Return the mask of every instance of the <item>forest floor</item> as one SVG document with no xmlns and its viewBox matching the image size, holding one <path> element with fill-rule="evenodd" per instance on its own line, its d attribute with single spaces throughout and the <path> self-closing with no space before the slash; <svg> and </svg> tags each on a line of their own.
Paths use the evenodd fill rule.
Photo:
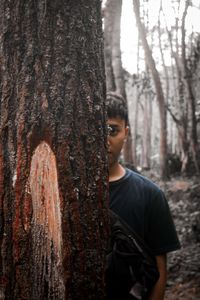
<svg viewBox="0 0 200 300">
<path fill-rule="evenodd" d="M 165 300 L 200 300 L 200 180 L 198 176 L 186 177 L 174 177 L 164 183 L 154 176 L 149 176 L 149 173 L 147 176 L 152 178 L 152 180 L 158 184 L 164 191 L 168 199 L 171 210 L 179 237 L 181 244 L 181 249 L 175 252 L 169 253 L 168 264 L 168 279 Z"/>
</svg>

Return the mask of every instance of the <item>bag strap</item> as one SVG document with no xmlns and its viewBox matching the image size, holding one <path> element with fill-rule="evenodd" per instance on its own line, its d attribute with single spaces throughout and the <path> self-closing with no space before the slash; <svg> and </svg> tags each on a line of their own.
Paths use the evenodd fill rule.
<svg viewBox="0 0 200 300">
<path fill-rule="evenodd" d="M 118 230 L 121 228 L 123 228 L 123 230 L 129 238 L 134 239 L 134 244 L 136 244 L 138 249 L 143 255 L 147 260 L 153 264 L 156 264 L 156 260 L 155 256 L 152 251 L 149 247 L 139 235 L 123 220 L 120 216 L 110 209 L 109 210 L 110 218 L 111 222 L 111 226 L 112 230 Z"/>
</svg>

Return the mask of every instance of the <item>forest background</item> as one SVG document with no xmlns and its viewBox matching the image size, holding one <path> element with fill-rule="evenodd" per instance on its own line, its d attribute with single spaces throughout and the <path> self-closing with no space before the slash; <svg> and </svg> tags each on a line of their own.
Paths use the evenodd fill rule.
<svg viewBox="0 0 200 300">
<path fill-rule="evenodd" d="M 154 1 L 148 0 L 114 0 L 106 0 L 103 5 L 105 45 L 105 54 L 107 89 L 121 93 L 127 101 L 129 112 L 129 120 L 131 132 L 123 154 L 122 161 L 130 167 L 135 168 L 143 174 L 151 178 L 161 186 L 167 195 L 182 246 L 181 250 L 169 255 L 168 267 L 169 271 L 169 277 L 165 299 L 195 300 L 200 298 L 200 267 L 199 263 L 200 243 L 199 237 L 200 233 L 200 199 L 199 195 L 200 189 L 199 179 L 200 161 L 200 151 L 199 147 L 200 137 L 200 29 L 199 21 L 200 13 L 200 1 L 176 0 L 158 0 Z"/>
<path fill-rule="evenodd" d="M 134 161 L 134 165 L 142 169 L 159 169 L 163 177 L 175 172 L 199 172 L 199 142 L 198 138 L 199 126 L 199 39 L 200 26 L 198 22 L 199 10 L 199 1 L 125 1 L 110 1 L 104 2 L 105 24 L 105 46 L 107 73 L 107 90 L 117 90 L 123 94 L 127 100 L 129 108 L 129 118 L 132 136 L 132 153 L 133 157 L 125 158 L 130 163 Z M 121 36 L 121 44 L 118 43 Z"/>
</svg>

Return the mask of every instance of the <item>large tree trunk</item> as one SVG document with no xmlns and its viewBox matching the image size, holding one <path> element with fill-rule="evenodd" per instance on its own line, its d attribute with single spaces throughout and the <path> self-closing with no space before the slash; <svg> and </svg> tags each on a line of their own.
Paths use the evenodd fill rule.
<svg viewBox="0 0 200 300">
<path fill-rule="evenodd" d="M 0 91 L 1 99 L 0 114 L 0 230 L 0 299 L 18 299 L 104 299 L 104 275 L 106 242 L 108 233 L 107 202 L 107 174 L 104 106 L 105 90 L 101 14 L 101 4 L 99 0 L 79 1 L 44 0 L 38 1 L 12 1 L 2 0 L 0 4 L 1 27 L 0 32 Z"/>
<path fill-rule="evenodd" d="M 157 98 L 160 116 L 160 165 L 161 177 L 165 178 L 167 175 L 167 125 L 166 116 L 165 101 L 163 91 L 159 74 L 156 68 L 155 62 L 153 58 L 152 53 L 146 38 L 145 29 L 143 24 L 141 21 L 140 16 L 140 12 L 139 1 L 137 0 L 133 0 L 134 11 L 135 13 L 138 28 L 140 37 L 141 39 L 145 54 L 146 62 L 151 72 L 155 87 Z"/>
</svg>

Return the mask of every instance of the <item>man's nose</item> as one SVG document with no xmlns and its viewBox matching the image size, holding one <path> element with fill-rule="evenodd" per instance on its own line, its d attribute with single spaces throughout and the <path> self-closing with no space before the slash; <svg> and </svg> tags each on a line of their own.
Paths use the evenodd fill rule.
<svg viewBox="0 0 200 300">
<path fill-rule="evenodd" d="M 110 136 L 108 134 L 107 139 L 107 145 L 110 146 Z"/>
</svg>

